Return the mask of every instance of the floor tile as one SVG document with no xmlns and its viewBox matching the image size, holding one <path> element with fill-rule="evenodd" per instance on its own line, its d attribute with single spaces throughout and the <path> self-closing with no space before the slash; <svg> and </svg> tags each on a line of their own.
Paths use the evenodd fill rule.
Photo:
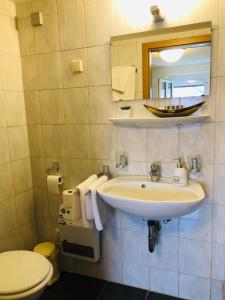
<svg viewBox="0 0 225 300">
<path fill-rule="evenodd" d="M 114 283 L 109 283 L 105 288 L 102 294 L 99 299 L 100 300 L 145 300 L 147 293 L 147 291 L 145 290 L 132 287 Z"/>
<path fill-rule="evenodd" d="M 41 296 L 40 300 L 82 300 L 86 299 L 91 300 L 96 300 L 103 289 L 106 283 L 105 281 L 89 277 L 79 275 L 75 274 L 66 273 L 62 272 L 60 278 L 60 280 L 52 286 L 46 288 L 45 293 Z"/>
<path fill-rule="evenodd" d="M 151 292 L 150 291 L 146 300 L 186 300 L 184 299 L 183 299 L 175 297 L 170 296 L 157 293 Z"/>
</svg>

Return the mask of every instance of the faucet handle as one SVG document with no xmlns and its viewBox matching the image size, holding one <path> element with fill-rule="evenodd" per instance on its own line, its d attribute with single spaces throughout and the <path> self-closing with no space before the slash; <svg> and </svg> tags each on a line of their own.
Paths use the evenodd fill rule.
<svg viewBox="0 0 225 300">
<path fill-rule="evenodd" d="M 151 170 L 154 171 L 160 170 L 161 167 L 159 162 L 153 162 L 151 165 Z"/>
<path fill-rule="evenodd" d="M 201 168 L 201 160 L 200 155 L 195 155 L 197 156 L 188 156 L 188 160 L 189 170 L 190 173 L 196 173 L 200 172 Z"/>
<path fill-rule="evenodd" d="M 160 180 L 161 172 L 161 167 L 159 162 L 155 162 L 151 164 L 151 169 L 149 173 L 150 177 L 151 175 L 151 180 L 154 182 L 156 182 Z"/>
<path fill-rule="evenodd" d="M 128 153 L 126 152 L 117 152 L 117 161 L 116 168 L 124 168 L 128 166 Z"/>
</svg>

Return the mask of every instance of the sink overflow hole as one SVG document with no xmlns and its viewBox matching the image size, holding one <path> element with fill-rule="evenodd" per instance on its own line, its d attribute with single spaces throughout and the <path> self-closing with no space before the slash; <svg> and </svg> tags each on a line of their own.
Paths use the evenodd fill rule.
<svg viewBox="0 0 225 300">
<path fill-rule="evenodd" d="M 142 188 L 146 188 L 146 185 L 144 184 L 141 185 Z"/>
</svg>

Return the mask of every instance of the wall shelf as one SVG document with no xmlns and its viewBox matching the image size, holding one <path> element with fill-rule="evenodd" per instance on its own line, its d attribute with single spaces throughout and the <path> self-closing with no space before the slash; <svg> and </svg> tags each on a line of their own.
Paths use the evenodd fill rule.
<svg viewBox="0 0 225 300">
<path fill-rule="evenodd" d="M 139 118 L 135 117 L 127 118 L 118 117 L 109 119 L 111 122 L 117 125 L 129 127 L 128 126 L 136 127 L 157 128 L 169 127 L 179 125 L 191 124 L 196 123 L 200 123 L 208 119 L 210 115 L 194 115 L 192 116 L 180 117 L 160 118 L 156 117 L 148 118 Z"/>
</svg>

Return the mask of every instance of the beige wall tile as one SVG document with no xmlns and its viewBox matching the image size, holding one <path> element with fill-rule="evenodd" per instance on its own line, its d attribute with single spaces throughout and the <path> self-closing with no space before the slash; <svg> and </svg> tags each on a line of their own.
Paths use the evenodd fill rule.
<svg viewBox="0 0 225 300">
<path fill-rule="evenodd" d="M 216 120 L 219 121 L 225 121 L 225 111 L 224 100 L 224 96 L 223 98 L 224 93 L 225 77 L 218 77 L 217 80 L 217 89 L 216 106 Z"/>
<path fill-rule="evenodd" d="M 223 0 L 219 0 L 219 26 L 220 28 L 224 28 L 225 26 L 225 2 Z"/>
<path fill-rule="evenodd" d="M 30 160 L 31 159 L 28 158 L 24 159 L 12 162 L 12 173 L 14 188 L 14 190 L 16 194 L 24 191 L 31 188 L 32 186 L 32 180 L 31 169 Z"/>
<path fill-rule="evenodd" d="M 61 79 L 61 73 L 60 56 L 59 52 L 55 52 L 53 53 L 38 55 L 37 54 L 38 73 L 39 83 L 39 87 L 41 90 L 44 89 L 53 89 L 60 88 L 62 84 Z"/>
<path fill-rule="evenodd" d="M 3 53 L 0 52 L 1 67 L 0 74 L 0 80 L 1 80 L 0 84 L 0 88 L 4 90 L 15 90 L 20 91 L 22 90 L 22 86 L 21 67 L 20 58 L 16 55 L 9 54 Z"/>
<path fill-rule="evenodd" d="M 225 155 L 224 157 L 225 149 L 225 123 L 223 122 L 219 122 L 217 123 L 216 124 L 215 141 L 215 163 L 218 164 L 225 164 Z"/>
<path fill-rule="evenodd" d="M 185 158 L 189 155 L 197 155 L 197 154 L 201 156 L 202 162 L 204 164 L 213 164 L 214 160 L 214 149 L 213 144 L 215 131 L 214 128 L 214 124 L 210 123 L 206 123 L 204 124 L 197 124 L 189 126 L 184 126 L 181 128 L 180 135 L 180 155 L 184 157 Z"/>
<path fill-rule="evenodd" d="M 51 220 L 55 220 L 56 223 L 58 220 L 59 207 L 62 202 L 62 195 L 56 195 L 51 193 L 47 193 L 48 200 L 49 206 L 49 215 Z"/>
<path fill-rule="evenodd" d="M 115 116 L 116 114 L 117 107 L 116 103 L 112 101 L 112 90 L 111 86 L 99 86 L 97 87 L 90 87 L 89 89 L 89 93 L 90 113 L 91 123 L 95 124 L 107 123 L 111 123 L 108 118 Z"/>
<path fill-rule="evenodd" d="M 33 191 L 31 188 L 30 190 L 28 190 L 15 196 L 15 202 L 17 214 L 18 225 L 20 226 L 26 223 L 33 218 L 34 218 Z"/>
<path fill-rule="evenodd" d="M 164 162 L 172 162 L 172 160 L 178 157 L 179 136 L 179 132 L 178 128 L 174 127 L 175 128 L 155 129 L 148 129 L 147 132 L 147 160 L 151 162 L 157 161 Z"/>
<path fill-rule="evenodd" d="M 9 18 L 9 32 L 8 41 L 7 46 L 8 44 L 8 48 L 7 52 L 15 55 L 18 56 L 20 55 L 20 49 L 18 41 L 18 35 L 17 26 L 15 21 L 15 17 L 14 16 Z"/>
<path fill-rule="evenodd" d="M 49 215 L 49 207 L 47 195 L 47 190 L 42 188 L 34 188 L 34 200 L 36 212 L 36 216 L 39 217 L 46 217 L 46 219 Z"/>
<path fill-rule="evenodd" d="M 3 237 L 1 237 L 1 240 L 0 251 L 8 251 L 18 249 L 16 250 L 24 249 L 23 241 L 22 241 L 20 237 L 20 233 L 18 229 L 15 229 L 9 233 L 11 234 Z"/>
<path fill-rule="evenodd" d="M 218 27 L 218 4 L 217 2 L 216 4 L 214 0 L 202 0 L 198 1 L 187 2 L 184 4 L 180 5 L 180 12 L 182 9 L 181 18 L 181 24 L 188 24 L 192 23 L 208 21 L 212 21 L 213 25 L 213 26 Z"/>
<path fill-rule="evenodd" d="M 29 189 L 31 191 L 32 183 L 29 154 L 29 148 L 26 121 L 25 104 L 24 99 L 21 61 L 19 48 L 18 33 L 16 29 L 15 16 L 15 4 L 7 0 L 2 0 L 0 4 L 0 101 L 0 162 L 1 166 L 0 171 L 0 202 L 1 206 L 0 237 L 1 251 L 20 249 L 25 249 L 28 243 L 25 244 L 26 238 L 22 233 L 22 219 L 30 218 L 32 216 L 28 212 L 27 207 L 23 201 L 27 195 L 25 191 Z M 34 53 L 34 47 L 31 28 L 26 20 L 19 22 L 20 27 L 21 49 L 24 55 Z M 37 87 L 37 78 L 33 72 L 35 70 L 34 57 L 27 56 L 23 61 L 25 66 L 24 77 L 28 80 L 25 86 L 28 90 Z M 28 7 L 24 5 L 20 5 L 19 14 L 24 17 L 28 12 Z M 32 232 L 34 238 L 36 232 Z M 6 164 L 2 163 L 10 162 Z"/>
<path fill-rule="evenodd" d="M 25 91 L 30 90 L 37 90 L 39 87 L 38 80 L 37 57 L 34 55 L 30 55 L 32 56 L 25 56 L 21 57 L 22 65 L 23 76 L 24 88 Z"/>
<path fill-rule="evenodd" d="M 23 92 L 11 91 L 5 91 L 5 105 L 7 121 L 8 126 L 25 125 L 26 123 L 26 118 L 25 105 Z"/>
<path fill-rule="evenodd" d="M 0 14 L 3 14 L 7 16 L 9 15 L 9 1 L 7 0 L 2 0 L 0 3 Z"/>
<path fill-rule="evenodd" d="M 43 128 L 44 148 L 44 150 L 45 156 L 50 157 L 65 157 L 66 151 L 66 145 L 65 130 L 64 126 L 60 125 L 44 125 Z"/>
<path fill-rule="evenodd" d="M 88 83 L 90 86 L 103 85 L 110 85 L 111 83 L 111 75 L 110 54 L 110 47 L 108 46 L 98 46 L 100 47 L 95 47 L 87 48 L 87 52 L 88 72 Z M 97 57 L 101 57 L 101 59 L 96 59 Z"/>
<path fill-rule="evenodd" d="M 36 227 L 36 225 L 34 219 L 32 219 L 25 223 L 26 224 L 21 225 L 20 232 L 20 236 L 23 242 L 23 249 L 25 249 L 33 251 L 34 246 L 37 245 Z"/>
<path fill-rule="evenodd" d="M 88 89 L 86 88 L 75 88 L 71 89 L 65 89 L 63 90 L 64 110 L 65 123 L 68 124 L 78 124 L 89 123 L 90 118 L 89 113 Z"/>
<path fill-rule="evenodd" d="M 50 231 L 50 223 L 49 218 L 42 218 L 38 217 L 37 219 L 36 217 L 37 234 L 38 238 L 38 242 L 42 242 L 44 240 L 50 241 L 51 240 Z"/>
<path fill-rule="evenodd" d="M 29 152 L 29 145 L 28 138 L 27 127 L 25 126 L 19 126 L 15 127 L 12 127 L 8 128 L 9 142 L 11 156 L 11 160 L 16 160 L 28 157 L 30 153 Z"/>
<path fill-rule="evenodd" d="M 52 90 L 40 91 L 40 104 L 41 114 L 42 124 L 63 124 L 64 122 L 63 101 L 63 97 L 62 90 L 58 89 L 59 90 Z"/>
<path fill-rule="evenodd" d="M 146 161 L 146 129 L 144 128 L 139 129 L 135 128 L 131 128 L 119 127 L 118 130 L 118 151 L 127 152 L 129 161 Z"/>
<path fill-rule="evenodd" d="M 4 91 L 0 91 L 0 127 L 6 127 L 7 125 L 6 115 L 5 104 L 5 93 Z"/>
<path fill-rule="evenodd" d="M 75 9 L 77 5 L 78 6 L 83 6 L 83 0 L 57 0 L 57 4 L 58 10 L 68 10 Z"/>
<path fill-rule="evenodd" d="M 42 156 L 44 155 L 43 140 L 42 126 L 40 125 L 32 125 L 28 126 L 28 133 L 29 139 L 30 153 L 31 157 L 34 156 Z"/>
<path fill-rule="evenodd" d="M 17 226 L 17 220 L 16 211 L 15 202 L 13 198 L 12 198 L 2 202 L 0 204 L 0 237 L 6 237 L 11 235 L 13 230 L 15 230 Z"/>
<path fill-rule="evenodd" d="M 10 151 L 8 137 L 8 133 L 6 128 L 0 128 L 0 164 L 6 163 L 10 161 Z"/>
<path fill-rule="evenodd" d="M 9 16 L 13 18 L 16 17 L 16 3 L 14 1 L 10 0 L 9 1 Z"/>
<path fill-rule="evenodd" d="M 0 170 L 0 202 L 4 200 L 8 199 L 12 196 L 14 191 L 12 183 L 12 174 L 11 167 L 10 163 L 6 163 L 8 164 L 1 165 Z"/>
<path fill-rule="evenodd" d="M 131 161 L 127 167 L 122 169 L 119 169 L 119 175 L 127 175 L 131 174 L 145 176 L 147 175 L 146 168 L 146 162 Z"/>
<path fill-rule="evenodd" d="M 81 158 L 86 159 L 90 158 L 90 126 L 88 125 L 74 125 L 72 126 L 66 126 L 66 130 L 67 148 L 67 154 L 68 158 Z"/>
<path fill-rule="evenodd" d="M 35 53 L 34 34 L 34 30 L 31 24 L 31 22 L 30 17 L 28 18 L 22 19 L 18 19 L 18 29 L 20 45 L 20 49 L 21 55 L 31 55 Z"/>
<path fill-rule="evenodd" d="M 225 29 L 220 29 L 218 33 L 218 56 L 219 60 L 218 61 L 217 72 L 217 76 L 225 76 L 225 47 L 224 43 L 225 35 Z"/>
<path fill-rule="evenodd" d="M 109 44 L 110 40 L 110 36 L 112 35 L 113 29 L 113 18 L 112 5 L 112 1 L 107 1 L 101 0 L 103 1 L 96 0 L 98 1 L 92 1 L 91 5 L 86 5 L 85 8 L 85 14 L 86 32 L 87 46 L 94 46 L 106 44 Z"/>
<path fill-rule="evenodd" d="M 56 12 L 57 9 L 56 4 L 56 0 L 47 0 L 49 1 L 43 0 L 33 0 L 32 3 L 33 12 L 34 11 L 42 11 L 44 13 L 51 13 Z"/>
<path fill-rule="evenodd" d="M 46 174 L 44 158 L 42 157 L 31 157 L 31 165 L 32 175 L 33 187 L 45 187 L 46 185 Z"/>
<path fill-rule="evenodd" d="M 212 33 L 212 41 L 211 48 L 212 46 L 211 59 L 211 77 L 216 77 L 217 75 L 218 59 L 218 39 L 219 31 L 217 30 L 213 30 Z"/>
<path fill-rule="evenodd" d="M 84 8 L 81 6 L 75 6 L 74 9 L 64 11 L 60 11 L 58 15 L 59 21 L 59 27 L 60 45 L 60 49 L 63 50 L 73 49 L 80 48 L 84 48 L 85 46 L 85 34 L 84 13 Z"/>
<path fill-rule="evenodd" d="M 32 3 L 31 1 L 28 1 L 24 2 L 20 2 L 16 4 L 16 9 L 17 17 L 20 18 L 25 18 L 30 17 L 30 13 L 32 12 Z"/>
<path fill-rule="evenodd" d="M 68 171 L 69 183 L 71 187 L 73 187 L 77 185 L 84 180 L 89 176 L 92 174 L 91 161 L 92 160 L 82 159 L 68 159 Z"/>
<path fill-rule="evenodd" d="M 26 91 L 25 93 L 24 91 L 25 100 L 26 114 L 27 120 L 27 124 L 39 124 L 41 123 L 40 108 L 39 95 L 39 91 Z"/>
<path fill-rule="evenodd" d="M 221 205 L 224 205 L 225 203 L 224 195 L 225 193 L 225 179 L 224 175 L 225 167 L 224 165 L 215 165 L 214 171 L 215 173 L 215 177 L 216 179 L 214 183 L 215 196 L 214 197 L 214 203 Z"/>
<path fill-rule="evenodd" d="M 87 71 L 86 54 L 86 50 L 84 49 L 78 49 L 80 50 L 76 50 L 66 51 L 61 53 L 62 65 L 62 76 L 63 86 L 64 88 L 71 87 L 85 87 L 87 84 Z M 73 73 L 71 69 L 71 64 L 72 60 L 82 60 L 83 66 L 83 72 L 79 73 Z"/>
<path fill-rule="evenodd" d="M 10 20 L 7 16 L 0 14 L 0 51 L 6 53 L 10 53 L 10 46 L 9 48 L 8 43 L 10 43 Z"/>
<path fill-rule="evenodd" d="M 44 14 L 43 17 L 43 26 L 36 26 L 34 29 L 34 33 L 36 49 L 36 53 L 44 53 L 58 51 L 59 49 L 59 38 L 58 33 L 57 14 L 55 13 L 53 14 Z"/>
<path fill-rule="evenodd" d="M 112 125 L 92 125 L 91 128 L 91 157 L 95 159 L 108 159 L 115 160 L 116 156 L 117 147 L 116 136 L 116 128 Z"/>
</svg>

